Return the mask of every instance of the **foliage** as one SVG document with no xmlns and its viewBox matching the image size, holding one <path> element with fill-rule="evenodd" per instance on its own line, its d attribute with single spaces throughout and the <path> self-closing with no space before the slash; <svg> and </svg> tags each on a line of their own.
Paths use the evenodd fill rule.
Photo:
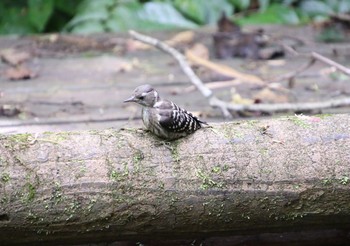
<svg viewBox="0 0 350 246">
<path fill-rule="evenodd" d="M 124 1 L 104 0 L 97 1 L 89 0 L 85 0 L 82 6 L 72 21 L 68 23 L 66 30 L 76 33 L 86 33 L 104 31 L 125 31 L 131 28 L 135 29 L 150 30 L 157 29 L 159 30 L 177 27 L 184 28 L 193 28 L 199 26 L 191 21 L 186 19 L 170 2 L 162 1 L 147 2 L 143 4 L 135 0 Z"/>
<path fill-rule="evenodd" d="M 23 34 L 43 32 L 57 31 L 63 28 L 67 21 L 75 15 L 77 7 L 82 0 L 69 1 L 63 0 L 15 0 L 17 1 L 9 0 L 0 0 L 0 34 Z"/>
<path fill-rule="evenodd" d="M 142 30 L 157 30 L 175 28 L 195 28 L 201 25 L 214 24 L 225 11 L 227 16 L 231 16 L 241 24 L 257 24 L 266 23 L 289 24 L 302 24 L 311 21 L 326 20 L 330 14 L 350 12 L 350 0 L 221 0 L 135 0 L 76 0 L 72 1 L 64 0 L 0 0 L 0 34 L 14 33 L 21 34 L 44 32 L 66 31 L 76 33 L 113 32 L 125 31 L 132 28 Z"/>
<path fill-rule="evenodd" d="M 256 24 L 267 23 L 290 24 L 301 24 L 306 23 L 310 21 L 320 21 L 325 20 L 332 14 L 350 12 L 350 1 L 348 0 L 276 0 L 260 0 L 260 11 L 251 14 L 237 20 L 241 24 Z"/>
</svg>

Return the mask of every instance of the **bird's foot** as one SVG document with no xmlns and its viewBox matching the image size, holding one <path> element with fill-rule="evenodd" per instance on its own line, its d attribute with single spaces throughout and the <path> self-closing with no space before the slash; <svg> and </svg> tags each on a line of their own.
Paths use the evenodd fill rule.
<svg viewBox="0 0 350 246">
<path fill-rule="evenodd" d="M 172 147 L 171 146 L 171 142 L 163 140 L 159 140 L 161 141 L 158 141 L 154 144 L 159 147 L 159 146 L 163 146 L 167 148 L 167 149 L 171 149 Z"/>
</svg>

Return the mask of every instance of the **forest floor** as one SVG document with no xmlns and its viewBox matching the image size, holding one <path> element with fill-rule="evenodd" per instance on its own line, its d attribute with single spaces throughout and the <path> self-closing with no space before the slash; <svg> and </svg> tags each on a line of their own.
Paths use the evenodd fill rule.
<svg viewBox="0 0 350 246">
<path fill-rule="evenodd" d="M 124 104 L 123 100 L 129 97 L 136 86 L 147 83 L 151 84 L 159 91 L 161 96 L 171 100 L 209 122 L 225 120 L 219 110 L 211 108 L 206 99 L 196 90 L 191 90 L 192 85 L 173 57 L 154 48 L 148 49 L 139 49 L 127 34 L 102 34 L 83 37 L 51 34 L 43 36 L 10 37 L 0 37 L 0 53 L 11 50 L 0 64 L 0 133 L 38 132 L 131 127 L 141 127 L 140 108 L 133 104 Z M 349 77 L 320 62 L 316 63 L 291 81 L 279 81 L 275 89 L 261 87 L 248 83 L 237 83 L 234 91 L 231 84 L 219 83 L 213 90 L 217 97 L 227 101 L 241 102 L 245 99 L 267 103 L 302 102 L 314 102 L 350 96 L 350 84 Z M 215 27 L 208 27 L 194 30 L 194 37 L 189 43 L 185 42 L 175 47 L 182 52 L 196 42 L 206 46 L 209 52 L 211 61 L 218 64 L 225 64 L 238 71 L 259 76 L 265 81 L 270 81 L 279 76 L 296 70 L 310 59 L 306 56 L 286 56 L 272 60 L 253 60 L 238 58 L 220 60 L 213 58 L 212 36 Z M 315 41 L 317 30 L 310 26 L 299 27 L 277 26 L 261 26 L 267 35 L 281 38 L 288 43 L 294 38 L 301 39 L 303 44 L 295 47 L 300 54 L 307 54 L 317 52 L 345 66 L 350 66 L 350 43 L 323 43 Z M 196 67 L 199 77 L 205 82 L 231 80 L 220 74 Z M 168 32 L 147 33 L 162 40 L 170 39 L 179 32 Z M 350 112 L 350 107 L 323 110 L 322 113 Z M 16 68 L 25 63 L 25 71 L 9 72 L 11 55 L 13 59 L 12 66 Z M 246 30 L 253 30 L 259 27 L 250 27 Z M 22 76 L 28 79 L 15 79 Z M 258 113 L 252 117 L 260 117 Z"/>
</svg>

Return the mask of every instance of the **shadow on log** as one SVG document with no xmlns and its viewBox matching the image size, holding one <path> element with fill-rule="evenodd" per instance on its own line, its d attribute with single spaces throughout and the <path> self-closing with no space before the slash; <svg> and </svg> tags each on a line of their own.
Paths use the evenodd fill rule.
<svg viewBox="0 0 350 246">
<path fill-rule="evenodd" d="M 187 138 L 168 143 L 159 140 L 148 133 L 132 130 L 113 130 L 78 132 L 43 133 L 37 136 L 26 134 L 1 136 L 0 145 L 0 239 L 3 244 L 47 243 L 70 244 L 124 240 L 153 240 L 187 238 L 200 238 L 219 235 L 264 235 L 261 233 L 281 233 L 295 231 L 333 230 L 347 238 L 350 225 L 350 115 L 317 116 L 316 117 L 295 116 L 269 120 L 225 123 L 202 129 Z"/>
</svg>

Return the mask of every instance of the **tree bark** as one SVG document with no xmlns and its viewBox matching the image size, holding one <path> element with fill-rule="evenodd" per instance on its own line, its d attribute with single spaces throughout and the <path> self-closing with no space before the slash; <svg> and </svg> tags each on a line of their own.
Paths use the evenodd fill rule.
<svg viewBox="0 0 350 246">
<path fill-rule="evenodd" d="M 0 240 L 3 244 L 46 243 L 78 243 L 132 239 L 163 238 L 175 238 L 208 233 L 212 235 L 233 235 L 269 232 L 283 232 L 304 229 L 312 230 L 331 229 L 349 230 L 350 226 L 350 115 L 324 115 L 317 117 L 296 116 L 260 121 L 248 121 L 214 124 L 212 128 L 201 129 L 187 138 L 168 143 L 160 140 L 149 133 L 132 129 L 77 132 L 43 133 L 36 136 L 28 134 L 0 136 Z"/>
</svg>

